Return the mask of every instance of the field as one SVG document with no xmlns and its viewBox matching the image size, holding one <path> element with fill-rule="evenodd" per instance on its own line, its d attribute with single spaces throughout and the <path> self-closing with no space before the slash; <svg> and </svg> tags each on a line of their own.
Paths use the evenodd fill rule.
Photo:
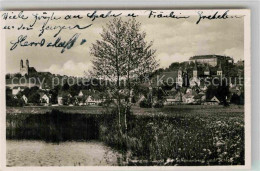
<svg viewBox="0 0 260 171">
<path fill-rule="evenodd" d="M 63 112 L 69 113 L 86 114 L 101 114 L 106 110 L 99 106 L 39 106 L 31 107 L 27 106 L 29 107 L 7 107 L 6 112 L 8 114 L 20 114 L 18 113 L 27 114 L 44 114 L 48 112 L 50 112 L 55 109 L 60 111 Z"/>
<path fill-rule="evenodd" d="M 117 130 L 113 124 L 103 127 L 101 135 L 105 135 L 102 140 L 113 146 L 123 148 L 125 145 L 130 151 L 129 157 L 131 162 L 130 165 L 244 165 L 244 111 L 243 106 L 232 106 L 224 108 L 223 106 L 173 106 L 168 108 L 156 109 L 134 109 L 136 115 L 129 120 L 129 126 L 128 136 L 126 144 L 118 143 Z"/>
<path fill-rule="evenodd" d="M 12 116 L 19 117 L 19 113 L 27 113 L 27 117 L 32 109 L 35 116 L 25 122 L 31 124 L 30 130 L 38 130 L 43 133 L 43 136 L 51 138 L 65 139 L 69 140 L 71 136 L 82 135 L 89 133 L 85 140 L 93 137 L 103 142 L 122 153 L 125 153 L 129 160 L 128 165 L 244 165 L 244 106 L 228 106 L 230 107 L 216 106 L 183 105 L 182 106 L 174 106 L 157 109 L 147 109 L 135 107 L 132 110 L 134 114 L 128 120 L 128 136 L 123 138 L 119 136 L 119 132 L 117 128 L 117 123 L 116 116 L 110 115 L 99 115 L 105 111 L 101 108 L 92 106 L 88 107 L 43 107 L 21 108 L 7 108 L 7 119 L 12 120 Z M 40 126 L 34 123 L 39 121 L 45 122 Z M 48 117 L 42 117 L 40 116 L 48 111 Z M 89 129 L 97 133 L 94 135 L 90 134 Z M 72 119 L 75 124 L 70 124 Z M 53 113 L 52 109 L 57 109 Z M 26 125 L 21 122 L 20 125 Z M 48 132 L 52 133 L 51 137 Z M 51 127 L 47 126 L 51 123 Z M 25 130 L 21 132 L 29 132 Z"/>
<path fill-rule="evenodd" d="M 244 106 L 241 106 L 233 105 L 229 107 L 225 107 L 218 105 L 214 106 L 192 105 L 178 105 L 174 106 L 169 106 L 162 108 L 142 108 L 135 106 L 131 107 L 134 115 L 147 116 L 165 115 L 170 116 L 177 116 L 194 117 L 198 116 L 199 117 L 207 117 L 213 115 L 222 116 L 224 117 L 243 116 L 244 110 Z M 21 113 L 26 114 L 44 114 L 48 112 L 50 112 L 54 109 L 67 113 L 86 114 L 101 114 L 106 113 L 107 110 L 103 108 L 100 106 L 41 106 L 37 106 L 35 107 L 7 107 L 6 112 L 8 114 L 17 114 Z"/>
</svg>

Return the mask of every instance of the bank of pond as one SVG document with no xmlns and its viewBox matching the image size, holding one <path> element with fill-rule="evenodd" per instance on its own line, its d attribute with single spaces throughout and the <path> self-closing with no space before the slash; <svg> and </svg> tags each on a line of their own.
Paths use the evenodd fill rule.
<svg viewBox="0 0 260 171">
<path fill-rule="evenodd" d="M 244 165 L 244 123 L 242 115 L 227 117 L 184 117 L 180 116 L 176 117 L 158 116 L 142 116 L 130 115 L 127 119 L 127 136 L 122 136 L 118 128 L 118 122 L 117 115 L 111 114 L 77 114 L 67 113 L 56 110 L 43 114 L 18 114 L 12 113 L 6 115 L 6 138 L 9 140 L 42 140 L 48 143 L 77 142 L 99 141 L 104 143 L 122 154 L 122 161 L 118 165 L 187 165 Z"/>
</svg>

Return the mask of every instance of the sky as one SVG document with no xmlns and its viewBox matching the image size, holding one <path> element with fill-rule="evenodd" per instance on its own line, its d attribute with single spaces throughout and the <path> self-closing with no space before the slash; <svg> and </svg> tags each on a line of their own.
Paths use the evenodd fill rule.
<svg viewBox="0 0 260 171">
<path fill-rule="evenodd" d="M 192 17 L 187 20 L 179 20 L 166 18 L 164 19 L 149 19 L 140 16 L 135 19 L 141 23 L 141 30 L 147 33 L 146 40 L 149 41 L 154 41 L 153 49 L 156 49 L 156 58 L 159 62 L 159 67 L 166 68 L 173 62 L 180 62 L 189 60 L 190 57 L 196 55 L 206 55 L 211 54 L 232 56 L 236 61 L 244 58 L 244 25 L 243 18 L 239 18 L 231 20 L 218 20 L 202 21 L 196 25 L 197 17 Z M 88 41 L 82 45 L 76 44 L 70 49 L 62 53 L 60 48 L 34 47 L 18 47 L 11 51 L 10 50 L 11 45 L 9 41 L 15 41 L 20 34 L 28 35 L 27 40 L 30 41 L 36 41 L 44 38 L 49 41 L 53 41 L 57 39 L 52 36 L 56 33 L 53 31 L 46 31 L 39 39 L 38 35 L 42 21 L 38 21 L 35 26 L 34 31 L 8 31 L 5 33 L 6 51 L 6 67 L 7 73 L 14 73 L 19 72 L 19 67 L 21 59 L 30 61 L 30 66 L 34 67 L 38 71 L 48 71 L 54 74 L 68 75 L 73 76 L 83 76 L 85 71 L 91 70 L 93 56 L 90 55 L 90 45 L 101 38 L 100 34 L 103 26 L 104 28 L 111 18 L 106 19 L 96 19 L 93 23 L 89 20 L 71 21 L 62 21 L 50 24 L 70 25 L 75 24 L 83 25 L 94 24 L 90 27 L 83 30 L 63 30 L 59 35 L 63 40 L 67 40 L 76 33 L 80 33 L 79 40 L 85 39 Z M 31 23 L 32 19 L 27 21 L 23 21 L 24 25 Z M 13 25 L 19 25 L 23 22 L 17 21 Z"/>
</svg>

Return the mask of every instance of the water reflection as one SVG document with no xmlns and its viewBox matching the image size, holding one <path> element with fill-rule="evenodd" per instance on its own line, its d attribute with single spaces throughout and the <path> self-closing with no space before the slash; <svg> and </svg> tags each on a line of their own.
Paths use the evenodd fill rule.
<svg viewBox="0 0 260 171">
<path fill-rule="evenodd" d="M 120 154 L 113 150 L 109 147 L 105 145 L 101 142 L 96 141 L 80 142 L 62 142 L 58 144 L 52 143 L 47 143 L 43 141 L 33 140 L 7 140 L 6 149 L 7 147 L 7 166 L 109 166 L 118 165 Z"/>
</svg>

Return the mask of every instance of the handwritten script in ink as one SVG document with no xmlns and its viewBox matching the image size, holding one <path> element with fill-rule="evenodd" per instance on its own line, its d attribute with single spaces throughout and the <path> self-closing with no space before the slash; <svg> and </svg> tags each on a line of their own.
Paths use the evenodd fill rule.
<svg viewBox="0 0 260 171">
<path fill-rule="evenodd" d="M 81 32 L 82 30 L 86 30 L 90 28 L 94 25 L 97 20 L 109 18 L 135 18 L 140 17 L 138 11 L 133 11 L 126 14 L 121 11 L 92 11 L 80 12 L 80 14 L 74 11 L 73 14 L 60 13 L 56 12 L 49 11 L 29 12 L 20 11 L 16 12 L 3 12 L 1 16 L 1 20 L 6 21 L 4 25 L 1 26 L 1 29 L 12 32 L 13 31 L 18 31 L 19 35 L 14 39 L 10 41 L 10 52 L 18 48 L 27 47 L 33 47 L 40 48 L 38 47 L 56 48 L 60 50 L 60 53 L 63 53 L 72 48 L 76 45 L 81 46 L 86 45 L 88 41 Z M 210 14 L 204 14 L 204 11 L 200 10 L 194 11 L 194 15 L 197 19 L 194 24 L 198 24 L 197 25 L 206 20 L 210 21 L 213 20 L 222 20 L 236 18 L 241 18 L 244 16 L 237 16 L 229 15 L 229 10 L 218 12 L 220 11 L 214 11 Z M 178 20 L 189 20 L 191 17 L 191 15 L 185 15 L 180 12 L 172 11 L 164 11 L 146 10 L 142 16 L 148 19 L 160 19 L 164 18 Z M 36 39 L 33 35 L 37 34 Z M 65 37 L 61 36 L 65 34 Z"/>
</svg>

